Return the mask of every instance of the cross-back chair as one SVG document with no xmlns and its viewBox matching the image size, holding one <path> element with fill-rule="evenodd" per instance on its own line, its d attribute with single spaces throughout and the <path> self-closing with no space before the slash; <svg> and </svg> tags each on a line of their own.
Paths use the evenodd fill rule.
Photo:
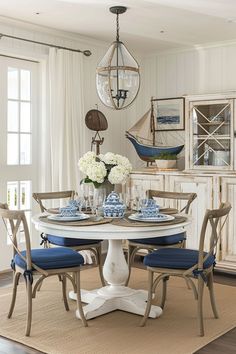
<svg viewBox="0 0 236 354">
<path fill-rule="evenodd" d="M 94 255 L 97 263 L 102 284 L 104 287 L 105 283 L 103 276 L 102 267 L 102 252 L 101 248 L 102 240 L 96 240 L 80 239 L 64 237 L 47 234 L 42 234 L 41 236 L 43 240 L 45 247 L 51 246 L 50 244 L 58 246 L 69 247 L 77 251 L 87 250 L 91 251 Z M 49 211 L 45 205 L 45 201 L 51 200 L 68 199 L 74 199 L 75 192 L 72 190 L 67 191 L 54 192 L 42 193 L 33 193 L 33 197 L 40 207 L 41 212 Z"/>
<path fill-rule="evenodd" d="M 16 211 L 9 210 L 7 204 L 0 203 L 0 216 L 3 220 L 7 231 L 13 246 L 13 258 L 11 264 L 14 273 L 13 280 L 13 290 L 10 308 L 8 314 L 8 318 L 12 317 L 13 312 L 15 305 L 18 285 L 20 276 L 23 275 L 26 284 L 27 300 L 27 321 L 25 335 L 29 336 L 31 331 L 32 313 L 32 300 L 36 295 L 36 291 L 38 286 L 42 280 L 50 276 L 56 275 L 61 277 L 62 283 L 62 291 L 65 308 L 68 312 L 69 308 L 67 300 L 65 282 L 66 278 L 70 279 L 76 291 L 77 297 L 77 305 L 83 325 L 88 326 L 85 318 L 81 302 L 80 285 L 80 268 L 84 261 L 82 256 L 74 250 L 65 248 L 51 248 L 31 249 L 31 245 L 29 232 L 27 222 L 24 211 Z M 25 250 L 19 250 L 18 236 L 24 232 L 25 244 Z M 33 287 L 33 284 L 35 275 L 39 276 Z M 68 274 L 68 273 L 72 273 L 73 277 Z"/>
<path fill-rule="evenodd" d="M 148 317 L 151 307 L 154 292 L 160 281 L 166 277 L 174 276 L 181 277 L 188 280 L 194 293 L 194 296 L 197 301 L 197 315 L 199 326 L 200 337 L 204 335 L 203 313 L 203 295 L 204 285 L 208 286 L 212 310 L 215 318 L 219 317 L 216 307 L 213 284 L 213 271 L 215 263 L 215 257 L 217 245 L 222 229 L 226 221 L 226 219 L 231 209 L 231 205 L 227 202 L 220 205 L 219 209 L 207 210 L 206 211 L 202 225 L 199 244 L 199 250 L 194 250 L 183 248 L 171 248 L 159 249 L 152 253 L 144 257 L 144 265 L 146 265 L 149 275 L 149 284 L 147 308 L 140 326 L 144 326 Z M 206 241 L 206 231 L 209 224 L 211 228 L 211 234 L 208 251 L 204 252 L 204 248 Z M 220 226 L 219 222 L 222 217 L 226 217 L 224 221 Z M 194 282 L 192 278 L 196 278 L 197 282 L 197 288 Z M 158 272 L 158 276 L 154 280 L 154 274 Z"/>
<path fill-rule="evenodd" d="M 150 252 L 157 249 L 165 247 L 183 247 L 185 243 L 186 238 L 186 234 L 187 233 L 183 232 L 178 234 L 174 234 L 170 236 L 165 236 L 153 238 L 143 238 L 128 240 L 128 256 L 129 276 L 126 284 L 128 284 L 130 278 L 132 266 L 134 262 L 135 256 L 140 249 L 144 249 Z M 197 193 L 190 193 L 174 192 L 154 190 L 148 190 L 147 193 L 148 198 L 168 199 L 174 202 L 179 203 L 183 201 L 187 201 L 185 205 L 179 208 L 179 212 L 184 212 L 188 215 L 190 208 L 191 204 L 196 197 L 197 197 Z"/>
</svg>

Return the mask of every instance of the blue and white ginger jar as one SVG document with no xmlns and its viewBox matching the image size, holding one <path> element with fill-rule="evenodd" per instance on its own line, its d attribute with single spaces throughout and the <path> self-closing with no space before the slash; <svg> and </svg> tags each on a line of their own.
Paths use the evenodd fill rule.
<svg viewBox="0 0 236 354">
<path fill-rule="evenodd" d="M 142 201 L 141 214 L 145 217 L 156 217 L 158 215 L 159 211 L 159 207 L 154 199 L 146 199 Z"/>
<path fill-rule="evenodd" d="M 104 217 L 111 218 L 120 218 L 124 217 L 125 210 L 126 208 L 124 204 L 119 200 L 119 196 L 116 192 L 112 191 L 108 196 L 103 204 L 103 209 Z"/>
</svg>

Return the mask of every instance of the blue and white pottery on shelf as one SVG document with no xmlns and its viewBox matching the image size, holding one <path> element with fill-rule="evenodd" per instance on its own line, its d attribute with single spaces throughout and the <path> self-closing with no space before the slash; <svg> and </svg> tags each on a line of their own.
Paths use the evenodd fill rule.
<svg viewBox="0 0 236 354">
<path fill-rule="evenodd" d="M 103 204 L 103 213 L 105 218 L 120 218 L 124 217 L 125 210 L 126 208 L 124 204 L 119 200 L 119 196 L 116 192 L 112 191 L 108 196 Z"/>
</svg>

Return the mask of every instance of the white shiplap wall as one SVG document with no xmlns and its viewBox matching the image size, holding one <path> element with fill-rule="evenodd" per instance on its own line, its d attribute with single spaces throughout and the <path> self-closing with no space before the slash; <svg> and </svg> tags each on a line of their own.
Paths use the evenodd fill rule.
<svg viewBox="0 0 236 354">
<path fill-rule="evenodd" d="M 221 45 L 202 48 L 196 48 L 189 50 L 180 50 L 159 53 L 151 56 L 138 55 L 133 52 L 141 67 L 141 87 L 138 97 L 132 106 L 125 110 L 118 112 L 108 109 L 100 103 L 95 87 L 95 68 L 108 47 L 109 43 L 99 42 L 73 34 L 32 25 L 0 17 L 0 32 L 44 42 L 81 49 L 90 49 L 93 53 L 91 57 L 84 59 L 84 112 L 94 108 L 96 103 L 107 118 L 109 127 L 107 131 L 101 134 L 105 137 L 105 142 L 101 148 L 102 152 L 111 151 L 127 155 L 135 167 L 140 167 L 144 164 L 138 157 L 130 143 L 125 137 L 125 131 L 137 121 L 150 106 L 150 100 L 152 96 L 160 98 L 202 93 L 219 92 L 236 89 L 236 43 L 222 43 Z M 43 61 L 47 58 L 48 48 L 44 46 L 3 38 L 0 42 L 0 53 L 23 56 Z M 162 138 L 167 144 L 184 143 L 184 132 L 172 133 L 162 133 Z M 84 151 L 90 150 L 90 143 L 93 133 L 85 128 L 86 141 Z"/>
<path fill-rule="evenodd" d="M 160 53 L 146 58 L 143 63 L 144 67 L 144 87 L 143 87 L 145 106 L 149 101 L 151 96 L 158 98 L 176 97 L 184 95 L 223 92 L 236 89 L 236 41 L 229 43 L 223 43 L 217 46 L 200 47 L 190 50 L 177 50 L 173 52 Z M 184 132 L 163 132 L 161 138 L 168 144 L 184 143 L 185 139 Z M 183 168 L 183 161 L 184 151 L 180 162 Z"/>
</svg>

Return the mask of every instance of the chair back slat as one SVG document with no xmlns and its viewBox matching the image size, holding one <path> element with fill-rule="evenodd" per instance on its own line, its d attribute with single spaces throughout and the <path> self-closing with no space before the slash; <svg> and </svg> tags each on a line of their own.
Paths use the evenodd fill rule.
<svg viewBox="0 0 236 354">
<path fill-rule="evenodd" d="M 47 271 L 39 267 L 32 262 L 31 253 L 31 244 L 29 231 L 25 213 L 24 211 L 17 210 L 9 210 L 7 203 L 0 203 L 0 217 L 2 218 L 7 230 L 8 236 L 13 246 L 13 258 L 17 254 L 25 261 L 26 265 L 26 270 L 30 270 L 35 269 L 46 276 L 48 275 Z M 21 251 L 18 247 L 18 242 L 17 237 L 18 239 L 20 232 L 24 232 L 26 257 L 22 255 Z M 8 231 L 7 222 L 9 222 L 11 229 L 11 235 Z M 22 230 L 21 228 L 22 225 Z"/>
<path fill-rule="evenodd" d="M 178 201 L 179 200 L 181 201 L 186 200 L 187 202 L 185 206 L 180 210 L 178 211 L 182 212 L 184 211 L 187 215 L 189 212 L 190 206 L 193 201 L 197 196 L 197 194 L 195 193 L 190 193 L 174 192 L 155 190 L 149 190 L 147 191 L 148 195 L 148 198 L 153 198 L 170 199 Z"/>
<path fill-rule="evenodd" d="M 64 199 L 66 198 L 73 199 L 74 199 L 75 191 L 71 190 L 67 190 L 69 191 L 52 192 L 40 193 L 33 193 L 32 195 L 36 202 L 39 204 L 41 212 L 43 212 L 47 210 L 46 206 L 43 203 L 44 200 Z"/>
<path fill-rule="evenodd" d="M 200 236 L 199 246 L 199 250 L 198 269 L 202 269 L 203 268 L 203 264 L 207 259 L 210 256 L 215 254 L 216 249 L 217 245 L 221 232 L 223 225 L 224 227 L 225 221 L 220 229 L 218 227 L 220 219 L 223 217 L 227 218 L 229 213 L 231 209 L 231 204 L 227 202 L 224 203 L 221 203 L 219 209 L 206 210 L 206 211 L 202 225 Z M 209 250 L 206 256 L 204 258 L 204 247 L 205 243 L 206 231 L 208 224 L 210 225 L 211 229 L 211 234 L 210 241 Z"/>
<path fill-rule="evenodd" d="M 32 268 L 31 251 L 31 245 L 28 226 L 24 211 L 14 210 L 10 210 L 8 209 L 8 205 L 3 203 L 0 203 L 0 217 L 2 218 L 7 230 L 8 234 L 13 246 L 13 258 L 17 252 L 20 256 L 22 258 L 26 261 L 27 266 L 27 270 Z M 18 242 L 17 237 L 18 239 L 20 232 L 24 232 L 26 251 L 26 257 L 23 257 L 19 248 L 18 247 Z M 8 231 L 7 223 L 9 222 L 11 229 L 11 235 Z M 21 225 L 23 227 L 21 231 L 20 229 Z"/>
</svg>

